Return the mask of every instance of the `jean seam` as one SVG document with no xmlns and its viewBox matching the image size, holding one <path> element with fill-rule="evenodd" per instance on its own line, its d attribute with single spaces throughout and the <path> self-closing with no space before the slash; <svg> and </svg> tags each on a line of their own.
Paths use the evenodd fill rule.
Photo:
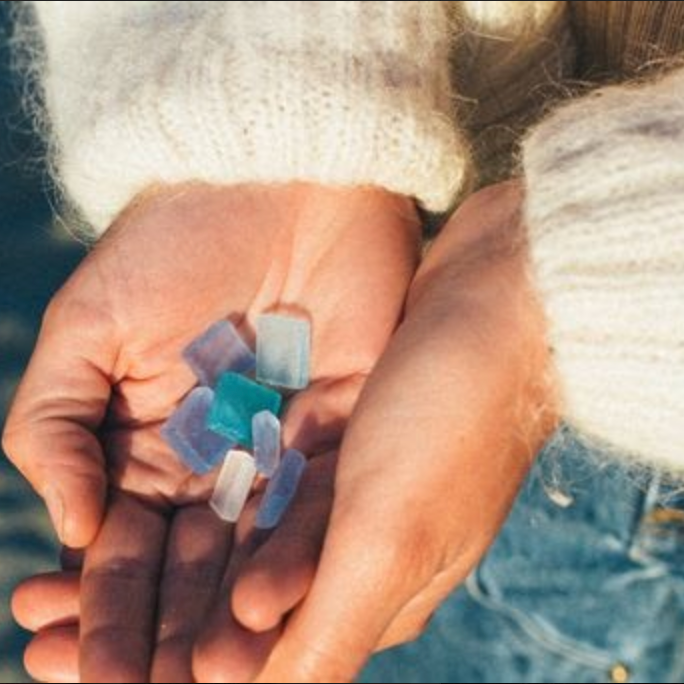
<svg viewBox="0 0 684 684">
<path fill-rule="evenodd" d="M 583 666 L 588 667 L 604 674 L 614 665 L 616 659 L 603 652 L 595 649 L 588 645 L 577 642 L 571 638 L 560 633 L 550 624 L 535 617 L 530 617 L 521 611 L 494 599 L 487 595 L 480 582 L 477 573 L 473 573 L 466 582 L 466 589 L 474 600 L 485 608 L 498 613 L 510 620 L 528 636 L 548 651 Z"/>
</svg>

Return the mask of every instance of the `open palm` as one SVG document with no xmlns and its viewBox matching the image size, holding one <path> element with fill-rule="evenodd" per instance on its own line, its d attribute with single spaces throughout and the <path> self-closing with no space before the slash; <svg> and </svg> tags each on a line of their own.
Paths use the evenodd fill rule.
<svg viewBox="0 0 684 684">
<path fill-rule="evenodd" d="M 196 381 L 180 356 L 184 347 L 214 321 L 229 317 L 250 340 L 256 316 L 268 310 L 308 315 L 313 325 L 312 385 L 291 403 L 285 421 L 284 441 L 314 455 L 335 447 L 365 378 L 385 347 L 400 316 L 405 294 L 417 263 L 417 219 L 411 203 L 378 190 L 334 190 L 301 184 L 277 187 L 180 187 L 153 192 L 128 210 L 84 262 L 49 307 L 37 348 L 11 412 L 4 439 L 7 452 L 44 498 L 61 539 L 67 546 L 89 546 L 83 578 L 80 623 L 82 681 L 147 681 L 153 668 L 156 681 L 188 681 L 193 636 L 224 578 L 224 567 L 232 549 L 231 537 L 205 506 L 216 476 L 194 477 L 173 455 L 160 437 L 159 428 Z"/>
</svg>

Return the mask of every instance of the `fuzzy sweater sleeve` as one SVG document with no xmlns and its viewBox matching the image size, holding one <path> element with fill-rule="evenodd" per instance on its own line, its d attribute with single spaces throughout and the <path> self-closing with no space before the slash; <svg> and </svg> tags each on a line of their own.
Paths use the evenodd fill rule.
<svg viewBox="0 0 684 684">
<path fill-rule="evenodd" d="M 194 181 L 222 184 L 302 180 L 339 185 L 375 185 L 415 198 L 431 211 L 447 210 L 461 184 L 467 157 L 452 116 L 453 100 L 449 83 L 449 31 L 442 2 L 89 2 L 33 2 L 46 48 L 42 79 L 54 147 L 55 166 L 63 186 L 97 232 L 101 232 L 137 193 L 154 184 Z"/>
<path fill-rule="evenodd" d="M 589 434 L 606 441 L 644 461 L 681 472 L 684 468 L 684 71 L 679 70 L 653 84 L 607 88 L 560 109 L 530 135 L 523 152 L 528 189 L 527 214 L 535 274 L 548 316 L 551 339 L 569 420 Z"/>
</svg>

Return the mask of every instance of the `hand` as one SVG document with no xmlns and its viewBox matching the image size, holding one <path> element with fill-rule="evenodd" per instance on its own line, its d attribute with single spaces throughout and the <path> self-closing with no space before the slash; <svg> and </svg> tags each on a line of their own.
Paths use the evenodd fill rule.
<svg viewBox="0 0 684 684">
<path fill-rule="evenodd" d="M 191 187 L 168 189 L 144 197 L 121 217 L 50 305 L 33 359 L 18 393 L 2 439 L 6 451 L 46 501 L 59 536 L 68 546 L 89 546 L 81 588 L 81 677 L 83 681 L 148 681 L 152 668 L 158 681 L 169 670 L 187 682 L 193 637 L 221 582 L 231 544 L 223 526 L 209 521 L 201 506 L 211 493 L 214 477 L 191 477 L 162 442 L 158 428 L 195 382 L 179 352 L 213 321 L 230 315 L 247 337 L 259 312 L 276 309 L 307 311 L 314 324 L 313 385 L 290 406 L 285 427 L 284 441 L 316 454 L 337 442 L 367 374 L 383 350 L 397 322 L 417 259 L 418 221 L 411 203 L 376 189 L 335 190 L 299 185 L 231 188 Z M 154 624 L 158 584 L 160 588 L 159 631 Z M 103 523 L 108 488 L 112 492 L 107 516 Z M 183 616 L 179 606 L 193 608 L 193 616 Z M 197 534 L 198 518 L 205 523 Z"/>
<path fill-rule="evenodd" d="M 239 682 L 250 681 L 264 664 L 281 633 L 285 615 L 302 600 L 310 586 L 316 569 L 333 497 L 333 483 L 337 460 L 333 453 L 312 459 L 301 483 L 298 495 L 280 525 L 262 544 L 251 526 L 261 499 L 258 495 L 251 499 L 237 527 L 228 569 L 211 605 L 219 606 L 211 616 L 218 638 L 212 639 L 212 653 L 201 653 L 195 679 L 188 678 L 190 655 L 198 625 L 206 623 L 207 613 L 203 598 L 206 588 L 195 581 L 175 599 L 161 597 L 177 617 L 177 625 L 189 643 L 178 642 L 179 632 L 171 641 L 159 639 L 152 681 L 165 682 L 208 681 Z M 24 628 L 37 634 L 28 647 L 25 657 L 26 669 L 39 681 L 62 682 L 81 682 L 79 674 L 79 648 L 82 553 L 66 552 L 63 556 L 63 571 L 29 578 L 15 591 L 12 606 L 15 617 Z M 204 505 L 184 509 L 184 515 L 192 517 L 194 525 L 187 527 L 186 548 L 197 538 L 196 530 L 207 526 L 219 534 L 213 535 L 206 531 L 199 538 L 201 546 L 215 545 L 194 568 L 198 580 L 205 579 L 215 562 L 217 575 L 222 572 L 227 540 L 225 529 Z M 245 628 L 235 617 L 231 603 L 235 579 L 244 572 L 249 582 L 241 584 L 240 608 L 244 619 L 255 621 L 261 626 L 256 633 Z M 184 572 L 177 584 L 192 578 L 190 572 Z"/>
<path fill-rule="evenodd" d="M 540 310 L 526 280 L 523 231 L 517 222 L 520 197 L 515 187 L 505 185 L 482 192 L 470 200 L 450 223 L 424 263 L 412 291 L 408 318 L 374 377 L 345 444 L 343 466 L 337 491 L 336 516 L 314 592 L 321 592 L 331 608 L 326 613 L 310 598 L 289 626 L 261 679 L 279 681 L 346 681 L 360 667 L 369 651 L 416 637 L 435 608 L 475 563 L 496 533 L 539 444 L 555 423 L 553 393 L 546 376 L 547 358 Z M 270 563 L 247 563 L 243 568 L 233 600 L 234 612 L 256 629 L 259 621 L 248 611 L 251 600 L 264 595 L 275 599 L 282 584 L 278 560 L 292 557 L 286 545 L 261 550 Z M 219 657 L 240 642 L 234 621 L 227 628 L 216 618 L 204 634 L 196 665 L 202 681 L 230 681 L 235 667 L 232 658 Z M 62 577 L 38 579 L 20 591 L 18 604 L 51 603 L 44 598 L 65 592 Z M 71 602 L 52 599 L 53 613 L 33 622 L 34 629 L 62 619 L 77 592 L 74 578 L 71 585 Z M 416 443 L 430 458 L 424 473 L 415 470 Z M 325 515 L 313 516 L 309 536 L 318 537 Z M 58 629 L 44 632 L 48 641 L 65 642 Z M 364 452 L 371 467 L 367 474 L 355 455 Z M 333 552 L 343 561 L 347 563 L 335 567 L 329 559 Z M 270 617 L 263 620 L 264 631 L 277 614 L 276 604 Z M 348 542 L 332 541 L 347 529 Z M 405 549 L 425 549 L 426 553 L 406 554 Z M 354 452 L 354 440 L 369 447 Z M 366 480 L 371 490 L 369 497 L 363 492 Z M 352 473 L 343 489 L 345 470 Z M 388 479 L 387 462 L 395 465 Z M 38 642 L 39 653 L 50 649 Z M 420 430 L 436 427 L 422 436 Z M 217 612 L 226 612 L 227 601 Z"/>
<path fill-rule="evenodd" d="M 528 279 L 524 231 L 520 224 L 521 192 L 515 184 L 505 184 L 479 192 L 459 210 L 427 256 L 412 286 L 405 320 L 365 388 L 348 429 L 340 456 L 332 515 L 319 568 L 308 597 L 291 617 L 257 682 L 351 682 L 373 650 L 410 640 L 420 633 L 436 608 L 473 569 L 497 534 L 542 443 L 557 422 L 542 312 Z"/>
</svg>

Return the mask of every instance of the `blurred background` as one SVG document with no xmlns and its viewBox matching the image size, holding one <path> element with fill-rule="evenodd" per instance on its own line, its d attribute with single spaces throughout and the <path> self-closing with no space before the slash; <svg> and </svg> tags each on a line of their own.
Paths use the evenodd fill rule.
<svg viewBox="0 0 684 684">
<path fill-rule="evenodd" d="M 28 359 L 38 331 L 42 312 L 47 302 L 83 255 L 82 248 L 52 223 L 47 177 L 42 160 L 44 156 L 40 142 L 31 133 L 31 123 L 21 107 L 21 93 L 26 84 L 10 69 L 10 41 L 11 31 L 8 2 L 0 2 L 0 430 L 3 425 L 12 395 Z M 41 503 L 0 453 L 0 682 L 30 682 L 22 666 L 22 653 L 27 637 L 13 623 L 9 610 L 11 588 L 23 577 L 56 567 L 57 548 Z"/>
</svg>

